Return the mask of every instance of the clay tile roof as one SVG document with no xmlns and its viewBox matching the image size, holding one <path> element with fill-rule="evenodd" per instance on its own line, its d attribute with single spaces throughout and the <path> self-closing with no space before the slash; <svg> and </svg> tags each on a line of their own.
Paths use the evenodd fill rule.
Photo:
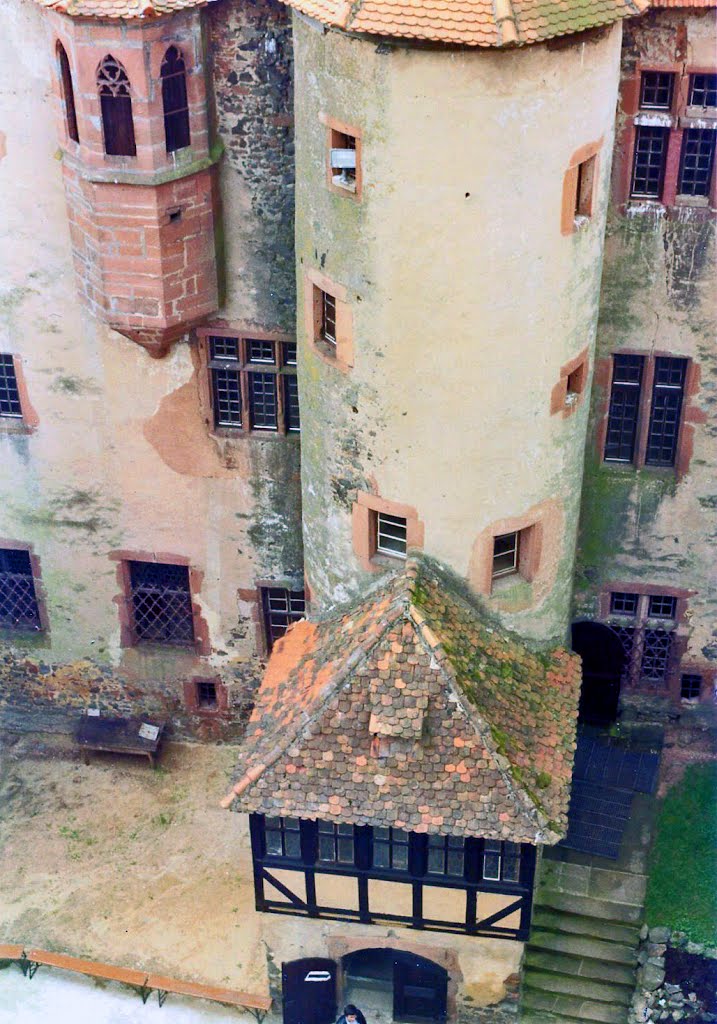
<svg viewBox="0 0 717 1024">
<path fill-rule="evenodd" d="M 650 6 L 656 8 L 711 8 L 717 6 L 717 0 L 651 0 Z"/>
<path fill-rule="evenodd" d="M 348 31 L 388 37 L 438 42 L 463 46 L 498 47 L 528 44 L 605 25 L 623 18 L 643 13 L 649 5 L 649 0 L 357 0 L 353 4 L 341 0 L 281 0 L 286 4 L 319 21 Z"/>
<path fill-rule="evenodd" d="M 359 604 L 317 621 L 297 623 L 275 647 L 250 720 L 238 767 L 239 779 L 224 804 L 245 811 L 337 820 L 357 824 L 390 825 L 411 830 L 499 838 L 522 842 L 555 842 L 566 826 L 580 679 L 579 659 L 562 648 L 537 653 L 490 621 L 461 583 L 432 562 L 410 560 L 405 571 L 375 586 Z"/>
<path fill-rule="evenodd" d="M 215 0 L 34 0 L 41 6 L 70 16 L 83 17 L 91 17 L 126 20 L 156 17 L 173 13 L 188 8 L 202 6 Z"/>
</svg>

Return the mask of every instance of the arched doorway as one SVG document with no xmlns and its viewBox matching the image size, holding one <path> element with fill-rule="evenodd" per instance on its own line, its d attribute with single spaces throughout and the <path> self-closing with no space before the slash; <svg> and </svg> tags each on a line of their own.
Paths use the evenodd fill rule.
<svg viewBox="0 0 717 1024">
<path fill-rule="evenodd" d="M 349 953 L 342 958 L 344 1002 L 356 1004 L 372 1024 L 388 1024 L 392 1021 L 430 1022 L 437 1024 L 446 1020 L 448 976 L 447 970 L 432 961 L 413 953 L 394 949 L 370 948 Z"/>
<path fill-rule="evenodd" d="M 615 721 L 617 714 L 621 680 L 625 663 L 625 654 L 621 640 L 615 632 L 606 625 L 590 621 L 579 621 L 572 625 L 572 650 L 582 658 L 582 682 L 579 711 L 579 722 L 590 725 L 605 726 Z"/>
</svg>

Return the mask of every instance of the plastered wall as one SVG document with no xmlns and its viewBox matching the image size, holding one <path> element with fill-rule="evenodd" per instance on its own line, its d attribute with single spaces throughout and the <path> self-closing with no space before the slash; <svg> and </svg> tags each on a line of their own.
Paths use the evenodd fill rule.
<svg viewBox="0 0 717 1024">
<path fill-rule="evenodd" d="M 358 491 L 413 507 L 424 526 L 424 549 L 468 578 L 477 591 L 485 578 L 486 532 L 507 532 L 525 516 L 545 516 L 540 571 L 530 585 L 512 576 L 486 600 L 506 623 L 535 640 L 563 639 L 567 628 L 586 415 L 584 404 L 569 418 L 551 414 L 551 394 L 564 364 L 593 344 L 618 75 L 620 27 L 557 47 L 536 46 L 515 53 L 449 53 L 375 44 L 320 31 L 298 15 L 294 20 L 297 108 L 297 276 L 299 310 L 306 306 L 306 275 L 322 274 L 344 290 L 353 325 L 353 366 L 343 371 L 312 351 L 299 313 L 305 348 L 300 373 L 303 423 L 304 535 L 308 576 L 316 601 L 325 604 L 349 598 L 367 580 L 352 543 L 351 510 Z M 560 234 L 564 175 L 576 150 L 589 143 L 600 143 L 592 220 L 573 234 Z M 327 117 L 357 126 L 362 135 L 362 199 L 341 195 L 326 182 Z"/>
</svg>

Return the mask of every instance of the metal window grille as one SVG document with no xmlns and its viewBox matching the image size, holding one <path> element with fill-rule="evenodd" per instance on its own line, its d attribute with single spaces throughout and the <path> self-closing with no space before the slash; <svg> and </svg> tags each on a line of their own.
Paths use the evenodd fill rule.
<svg viewBox="0 0 717 1024">
<path fill-rule="evenodd" d="M 390 827 L 373 827 L 373 836 L 372 863 L 374 868 L 381 868 L 398 871 L 408 871 L 409 833 L 402 830 Z"/>
<path fill-rule="evenodd" d="M 492 568 L 492 577 L 495 578 L 518 571 L 519 557 L 519 532 L 515 532 L 494 537 Z"/>
<path fill-rule="evenodd" d="M 275 641 L 284 635 L 291 624 L 305 617 L 305 595 L 303 590 L 297 591 L 292 591 L 282 588 L 262 588 L 262 599 L 267 646 L 270 651 Z"/>
<path fill-rule="evenodd" d="M 640 107 L 644 109 L 655 109 L 670 110 L 672 101 L 675 73 L 650 71 L 642 73 L 641 80 Z"/>
<path fill-rule="evenodd" d="M 62 44 L 58 41 L 56 47 L 56 51 L 58 59 L 62 89 L 62 97 L 64 102 L 65 116 L 68 136 L 74 141 L 79 143 L 79 136 L 71 71 L 67 54 Z"/>
<path fill-rule="evenodd" d="M 278 431 L 277 375 L 273 373 L 252 372 L 248 375 L 251 426 L 254 430 L 271 431 Z"/>
<path fill-rule="evenodd" d="M 674 619 L 676 611 L 676 598 L 671 596 L 663 595 L 650 595 L 648 605 L 648 617 Z"/>
<path fill-rule="evenodd" d="M 301 850 L 300 823 L 298 818 L 288 817 L 265 817 L 264 822 L 264 829 L 265 851 L 266 855 L 291 858 L 301 858 Z"/>
<path fill-rule="evenodd" d="M 665 127 L 649 126 L 638 126 L 636 130 L 635 147 L 631 191 L 632 197 L 661 198 L 664 177 L 669 129 Z"/>
<path fill-rule="evenodd" d="M 612 626 L 613 630 L 620 640 L 625 654 L 625 667 L 623 673 L 623 681 L 632 681 L 632 669 L 633 653 L 635 646 L 635 637 L 638 632 L 635 627 Z"/>
<path fill-rule="evenodd" d="M 160 70 L 163 106 L 166 147 L 168 153 L 190 146 L 190 132 L 188 102 L 186 84 L 186 69 L 184 60 L 180 51 L 176 46 L 170 46 L 166 52 Z"/>
<path fill-rule="evenodd" d="M 0 625 L 14 629 L 23 630 L 31 629 L 39 631 L 42 627 L 32 571 L 31 559 L 27 551 L 8 549 L 0 549 Z"/>
<path fill-rule="evenodd" d="M 465 840 L 459 837 L 431 835 L 428 838 L 428 847 L 427 870 L 429 874 L 463 877 L 465 872 Z"/>
<path fill-rule="evenodd" d="M 322 290 L 321 293 L 321 338 L 328 343 L 334 346 L 337 344 L 336 333 L 336 300 L 334 296 Z"/>
<path fill-rule="evenodd" d="M 217 697 L 216 684 L 208 681 L 201 681 L 196 683 L 196 694 L 198 707 L 203 708 L 217 708 Z"/>
<path fill-rule="evenodd" d="M 519 844 L 487 839 L 484 841 L 483 858 L 483 879 L 497 881 L 519 881 L 520 869 L 520 857 L 521 853 Z"/>
<path fill-rule="evenodd" d="M 318 821 L 318 860 L 329 863 L 353 864 L 355 859 L 354 840 L 354 826 L 349 824 L 336 824 L 329 822 Z"/>
<path fill-rule="evenodd" d="M 672 644 L 673 634 L 667 631 L 658 629 L 645 629 L 644 634 L 640 673 L 642 678 L 653 683 L 665 683 Z"/>
<path fill-rule="evenodd" d="M 689 106 L 712 107 L 717 106 L 717 74 L 694 74 L 690 78 Z"/>
<path fill-rule="evenodd" d="M 300 413 L 298 383 L 296 375 L 283 375 L 284 395 L 284 412 L 285 424 L 287 432 L 294 433 L 300 432 Z"/>
<path fill-rule="evenodd" d="M 644 361 L 643 356 L 615 354 L 613 358 L 613 375 L 604 454 L 604 461 L 633 462 Z"/>
<path fill-rule="evenodd" d="M 390 515 L 386 513 L 378 512 L 377 517 L 377 551 L 386 554 L 396 557 L 405 557 L 407 552 L 407 522 L 405 518 Z"/>
<path fill-rule="evenodd" d="M 275 344 L 273 341 L 264 339 L 247 339 L 246 343 L 247 347 L 247 358 L 250 363 L 262 363 L 275 364 Z"/>
<path fill-rule="evenodd" d="M 610 612 L 614 614 L 636 616 L 638 605 L 638 594 L 622 592 L 611 592 Z"/>
<path fill-rule="evenodd" d="M 646 464 L 660 466 L 673 466 L 676 457 L 687 360 L 664 357 L 656 357 L 652 404 L 645 458 Z"/>
<path fill-rule="evenodd" d="M 709 195 L 714 164 L 717 130 L 708 128 L 688 128 L 684 133 L 679 178 L 678 193 L 682 195 L 705 196 Z"/>
<path fill-rule="evenodd" d="M 133 122 L 131 92 L 129 80 L 123 65 L 108 54 L 99 65 L 97 80 L 101 109 L 105 154 L 136 156 L 136 146 Z"/>
<path fill-rule="evenodd" d="M 188 567 L 179 565 L 131 561 L 129 565 L 130 577 L 131 601 L 135 634 L 137 641 L 178 645 L 189 645 L 195 641 Z"/>
<path fill-rule="evenodd" d="M 22 418 L 22 411 L 18 383 L 12 354 L 0 354 L 0 416 L 18 418 Z"/>
<path fill-rule="evenodd" d="M 683 674 L 681 677 L 681 698 L 692 700 L 699 698 L 701 694 L 702 684 L 702 676 L 697 674 Z"/>
</svg>

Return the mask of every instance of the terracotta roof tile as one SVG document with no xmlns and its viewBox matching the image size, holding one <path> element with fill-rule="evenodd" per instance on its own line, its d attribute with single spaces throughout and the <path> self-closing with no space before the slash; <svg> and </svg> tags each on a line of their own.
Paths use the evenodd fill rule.
<svg viewBox="0 0 717 1024">
<path fill-rule="evenodd" d="M 425 560 L 408 564 L 406 571 L 375 588 L 359 605 L 318 622 L 299 622 L 276 644 L 250 720 L 239 766 L 240 778 L 230 798 L 242 810 L 311 817 L 329 814 L 349 823 L 382 825 L 400 822 L 409 829 L 537 842 L 554 841 L 565 829 L 574 744 L 580 676 L 579 659 L 562 649 L 537 654 L 489 621 L 454 579 Z"/>
<path fill-rule="evenodd" d="M 95 17 L 115 19 L 134 19 L 158 17 L 188 8 L 202 6 L 216 0 L 34 0 L 41 6 L 70 16 Z"/>
</svg>

